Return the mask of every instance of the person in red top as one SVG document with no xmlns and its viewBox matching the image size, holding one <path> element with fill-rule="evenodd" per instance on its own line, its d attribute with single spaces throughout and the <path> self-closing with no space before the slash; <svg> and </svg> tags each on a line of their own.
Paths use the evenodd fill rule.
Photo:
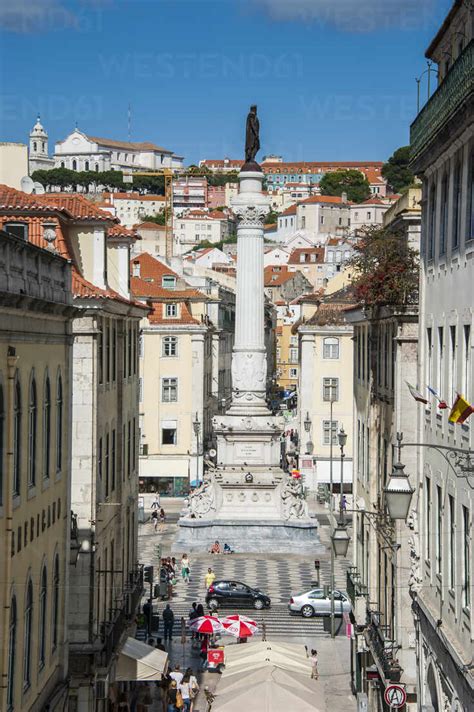
<svg viewBox="0 0 474 712">
<path fill-rule="evenodd" d="M 202 669 L 206 671 L 207 665 L 207 653 L 209 645 L 208 640 L 208 635 L 204 635 L 201 643 L 200 652 L 200 656 L 202 660 Z"/>
</svg>

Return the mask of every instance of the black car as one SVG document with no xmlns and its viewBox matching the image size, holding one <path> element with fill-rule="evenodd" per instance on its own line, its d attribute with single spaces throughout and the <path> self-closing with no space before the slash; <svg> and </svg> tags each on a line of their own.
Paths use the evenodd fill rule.
<svg viewBox="0 0 474 712">
<path fill-rule="evenodd" d="M 270 607 L 271 603 L 271 599 L 259 590 L 237 581 L 227 580 L 220 580 L 214 582 L 209 588 L 206 597 L 206 602 L 210 609 L 216 609 L 221 606 L 228 608 L 235 608 L 252 607 L 258 610 Z"/>
</svg>

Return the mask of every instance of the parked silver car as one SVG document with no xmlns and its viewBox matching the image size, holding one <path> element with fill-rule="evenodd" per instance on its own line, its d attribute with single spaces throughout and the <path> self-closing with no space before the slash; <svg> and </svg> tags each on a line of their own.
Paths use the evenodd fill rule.
<svg viewBox="0 0 474 712">
<path fill-rule="evenodd" d="M 308 618 L 314 616 L 329 616 L 331 613 L 331 596 L 330 591 L 326 596 L 323 588 L 318 588 L 292 596 L 290 599 L 288 606 L 290 614 L 300 614 L 304 617 Z M 335 615 L 341 615 L 351 610 L 351 603 L 346 593 L 339 590 L 334 590 L 334 605 Z"/>
</svg>

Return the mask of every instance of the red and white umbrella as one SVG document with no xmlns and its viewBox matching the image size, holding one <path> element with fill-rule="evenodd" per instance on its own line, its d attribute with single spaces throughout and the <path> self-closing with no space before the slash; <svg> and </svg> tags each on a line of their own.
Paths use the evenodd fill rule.
<svg viewBox="0 0 474 712">
<path fill-rule="evenodd" d="M 253 620 L 245 616 L 235 615 L 231 615 L 222 620 L 222 624 L 225 630 L 225 632 L 239 638 L 244 638 L 253 636 L 258 630 L 258 624 Z"/>
<path fill-rule="evenodd" d="M 223 630 L 223 626 L 221 622 L 217 617 L 208 615 L 204 615 L 197 618 L 190 623 L 189 626 L 190 629 L 196 632 L 204 634 L 213 634 L 219 632 Z"/>
</svg>

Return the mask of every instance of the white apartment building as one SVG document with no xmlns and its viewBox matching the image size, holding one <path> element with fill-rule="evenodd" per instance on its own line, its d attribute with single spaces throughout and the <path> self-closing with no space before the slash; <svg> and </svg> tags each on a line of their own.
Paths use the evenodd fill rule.
<svg viewBox="0 0 474 712">
<path fill-rule="evenodd" d="M 175 218 L 173 227 L 174 237 L 174 254 L 179 255 L 187 252 L 201 242 L 206 241 L 212 243 L 216 243 L 220 242 L 228 237 L 232 226 L 227 215 L 218 211 L 213 211 L 207 212 L 199 210 L 192 210 L 185 214 Z"/>
<path fill-rule="evenodd" d="M 351 235 L 356 236 L 365 228 L 382 226 L 384 215 L 390 207 L 391 203 L 388 199 L 383 200 L 377 196 L 373 195 L 362 203 L 350 205 L 350 231 Z"/>
<path fill-rule="evenodd" d="M 353 356 L 353 327 L 346 321 L 345 311 L 353 302 L 353 297 L 350 289 L 344 289 L 326 298 L 317 305 L 313 315 L 303 321 L 297 330 L 299 338 L 299 422 L 300 456 L 299 465 L 307 487 L 315 492 L 320 484 L 329 485 L 332 473 L 335 493 L 340 491 L 340 464 L 337 434 L 342 426 L 348 435 L 343 468 L 343 483 L 345 492 L 352 492 L 353 464 L 352 460 L 353 446 L 353 417 L 352 400 L 353 378 L 352 362 Z M 311 424 L 309 433 L 305 430 L 304 421 L 309 418 Z M 331 468 L 331 449 L 334 461 Z"/>
<path fill-rule="evenodd" d="M 142 195 L 137 192 L 126 193 L 122 192 L 110 193 L 106 192 L 103 194 L 104 200 L 112 206 L 107 209 L 120 220 L 121 224 L 126 227 L 130 228 L 139 223 L 143 222 L 146 217 L 155 217 L 164 211 L 165 203 L 165 199 L 163 195 L 146 194 Z"/>
<path fill-rule="evenodd" d="M 99 172 L 113 170 L 130 172 L 141 171 L 156 171 L 164 168 L 177 169 L 183 168 L 183 157 L 150 142 L 139 142 L 121 141 L 90 136 L 76 128 L 64 139 L 55 143 L 54 162 L 54 167 L 61 167 L 77 171 L 95 171 Z"/>
<path fill-rule="evenodd" d="M 426 57 L 434 62 L 439 72 L 438 87 L 411 125 L 411 168 L 422 181 L 421 275 L 419 340 L 421 352 L 419 382 L 434 388 L 450 406 L 459 392 L 472 404 L 474 400 L 473 315 L 474 253 L 474 128 L 473 87 L 474 43 L 473 39 L 474 13 L 472 4 L 457 0 L 426 52 Z M 416 623 L 418 684 L 422 709 L 472 711 L 474 695 L 473 655 L 474 651 L 474 548 L 473 543 L 474 479 L 468 470 L 468 452 L 474 449 L 474 417 L 454 425 L 447 420 L 449 411 L 439 411 L 434 403 L 420 414 L 418 440 L 426 446 L 419 449 L 419 478 L 417 485 L 420 544 L 416 557 L 419 588 L 413 602 Z"/>
</svg>

